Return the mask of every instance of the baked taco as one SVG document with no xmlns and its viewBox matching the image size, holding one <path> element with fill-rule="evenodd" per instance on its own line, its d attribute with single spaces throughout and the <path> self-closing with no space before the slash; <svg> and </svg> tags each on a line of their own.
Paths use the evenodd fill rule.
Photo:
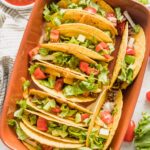
<svg viewBox="0 0 150 150">
<path fill-rule="evenodd" d="M 83 54 L 82 56 L 84 55 L 97 60 L 108 61 L 112 60 L 111 53 L 115 50 L 114 43 L 110 43 L 113 41 L 106 36 L 108 35 L 101 36 L 100 30 L 96 29 L 95 31 L 94 29 L 89 33 L 90 29 L 88 29 L 89 27 L 92 28 L 93 28 L 93 27 L 82 24 L 80 25 L 81 29 L 81 31 L 78 27 L 76 31 L 76 26 L 77 28 L 79 24 L 74 24 L 64 24 L 58 27 L 59 28 L 54 28 L 47 31 L 46 32 L 42 37 L 41 39 L 41 43 L 47 43 L 49 44 L 51 49 L 56 51 L 57 49 L 63 51 L 64 48 L 66 52 L 75 54 L 76 52 L 74 51 L 78 51 L 78 53 Z M 86 29 L 84 26 L 86 26 L 88 30 L 83 30 Z M 81 28 L 83 27 L 85 28 L 83 29 Z M 97 30 L 98 30 L 98 32 L 96 31 Z M 97 35 L 99 36 L 94 36 Z M 61 45 L 61 49 L 60 47 Z M 67 47 L 67 51 L 66 49 Z M 72 51 L 73 49 L 73 53 Z M 97 53 L 97 57 L 96 55 Z"/>
<path fill-rule="evenodd" d="M 25 125 L 22 121 L 18 121 L 17 119 L 10 119 L 8 122 L 9 125 L 13 127 L 14 127 L 15 130 L 18 137 L 25 146 L 27 149 L 32 150 L 43 150 L 47 149 L 52 150 L 54 147 L 59 149 L 60 148 L 74 149 L 82 147 L 85 144 L 75 143 L 77 144 L 70 142 L 72 143 L 67 143 L 55 140 L 51 138 L 45 136 L 36 132 L 33 130 L 32 130 Z"/>
<path fill-rule="evenodd" d="M 58 141 L 66 143 L 71 143 L 76 144 L 83 143 L 85 142 L 87 129 L 79 127 L 74 127 L 73 125 L 69 124 L 66 121 L 65 123 L 50 117 L 34 111 L 29 110 L 25 110 L 22 117 L 22 122 L 31 130 L 32 130 L 37 133 L 52 139 Z"/>
<path fill-rule="evenodd" d="M 52 95 L 54 95 L 67 100 L 74 102 L 88 102 L 96 100 L 99 94 L 104 86 L 102 83 L 105 82 L 105 86 L 108 84 L 109 80 L 108 81 L 107 76 L 108 72 L 106 71 L 102 72 L 104 73 L 100 75 L 99 80 L 94 77 L 94 74 L 91 74 L 87 79 L 82 76 L 79 76 L 65 69 L 63 69 L 56 67 L 56 65 L 45 63 L 36 63 L 32 65 L 31 65 L 29 69 L 33 81 L 38 87 Z M 100 80 L 105 79 L 102 81 Z"/>
<path fill-rule="evenodd" d="M 95 108 L 94 116 L 91 121 L 89 126 L 86 143 L 86 146 L 91 148 L 92 149 L 99 149 L 106 150 L 110 144 L 113 137 L 117 128 L 121 115 L 123 103 L 123 98 L 121 90 L 117 91 L 113 90 L 109 90 L 105 89 L 101 94 L 100 99 L 97 106 Z"/>
<path fill-rule="evenodd" d="M 117 88 L 121 87 L 122 89 L 126 89 L 129 84 L 131 84 L 136 77 L 138 73 L 139 72 L 144 58 L 146 46 L 145 41 L 145 35 L 143 30 L 140 26 L 135 24 L 131 18 L 127 11 L 125 11 L 124 14 L 127 20 L 122 23 L 122 24 L 126 24 L 126 26 L 124 32 L 122 43 L 120 48 L 113 75 L 111 84 L 112 86 L 115 81 L 115 83 L 114 87 Z M 129 26 L 127 25 L 128 23 L 129 25 Z"/>
<path fill-rule="evenodd" d="M 60 99 L 60 98 L 55 96 L 55 97 L 50 96 L 49 94 L 38 90 L 31 89 L 29 93 L 29 96 L 26 103 L 32 108 L 37 111 L 50 117 L 58 120 L 58 121 L 74 125 L 76 127 L 87 127 L 90 121 L 92 113 L 91 111 L 87 109 L 80 105 L 75 104 L 65 100 L 66 99 Z"/>
<path fill-rule="evenodd" d="M 87 1 L 76 1 L 74 4 L 74 1 L 69 1 L 61 0 L 63 1 L 59 1 L 57 4 L 53 3 L 52 4 L 48 6 L 46 5 L 44 10 L 43 13 L 45 20 L 49 22 L 50 21 L 51 21 L 51 25 L 55 24 L 56 25 L 66 22 L 68 23 L 73 22 L 80 22 L 82 23 L 91 25 L 103 30 L 111 32 L 112 36 L 115 37 L 113 36 L 117 34 L 117 31 L 115 27 L 117 22 L 117 20 L 115 14 L 113 10 L 108 4 L 103 1 L 91 1 L 93 0 Z M 109 8 L 109 10 L 106 9 Z M 51 16 L 51 17 L 48 16 L 52 15 Z"/>
</svg>

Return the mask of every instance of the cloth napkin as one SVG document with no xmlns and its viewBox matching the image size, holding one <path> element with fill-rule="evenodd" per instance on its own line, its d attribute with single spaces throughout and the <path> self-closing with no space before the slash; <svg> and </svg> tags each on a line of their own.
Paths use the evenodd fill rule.
<svg viewBox="0 0 150 150">
<path fill-rule="evenodd" d="M 4 100 L 7 87 L 9 80 L 10 75 L 12 70 L 14 61 L 23 35 L 24 31 L 25 28 L 28 21 L 29 16 L 31 12 L 31 10 L 26 10 L 18 11 L 8 8 L 5 6 L 0 2 L 0 113 L 1 111 L 3 106 L 3 102 Z"/>
</svg>

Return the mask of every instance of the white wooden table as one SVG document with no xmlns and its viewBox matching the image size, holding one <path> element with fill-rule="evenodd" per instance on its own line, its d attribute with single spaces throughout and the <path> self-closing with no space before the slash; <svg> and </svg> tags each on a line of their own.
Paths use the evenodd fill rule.
<svg viewBox="0 0 150 150">
<path fill-rule="evenodd" d="M 24 28 L 26 26 L 25 23 L 23 28 L 18 28 L 18 26 L 14 25 L 13 26 L 11 25 L 15 23 L 11 18 L 7 18 L 4 24 L 2 29 L 0 29 L 0 57 L 3 56 L 10 56 L 15 57 L 23 34 Z M 143 82 L 143 83 L 136 107 L 133 117 L 133 120 L 137 123 L 141 117 L 141 113 L 144 112 L 149 112 L 150 114 L 150 103 L 146 102 L 145 94 L 149 89 L 150 91 L 150 58 L 149 61 L 147 65 L 147 70 L 146 68 L 145 76 Z M 121 149 L 122 150 L 134 150 L 134 147 L 132 143 L 123 143 Z M 0 150 L 8 150 L 8 148 L 3 144 L 1 140 L 0 141 Z"/>
</svg>

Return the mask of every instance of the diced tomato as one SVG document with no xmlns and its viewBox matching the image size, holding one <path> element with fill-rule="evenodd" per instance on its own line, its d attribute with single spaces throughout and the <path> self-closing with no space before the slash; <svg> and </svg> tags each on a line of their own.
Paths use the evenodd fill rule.
<svg viewBox="0 0 150 150">
<path fill-rule="evenodd" d="M 94 75 L 98 75 L 99 74 L 99 70 L 98 70 L 94 68 L 89 67 L 87 71 L 86 72 L 87 75 L 94 74 Z"/>
<path fill-rule="evenodd" d="M 149 90 L 146 94 L 147 101 L 150 102 L 150 92 Z"/>
<path fill-rule="evenodd" d="M 28 54 L 29 54 L 31 60 L 33 57 L 33 55 L 34 57 L 37 53 L 38 55 L 39 47 L 36 47 L 34 48 L 31 50 L 30 50 Z"/>
<path fill-rule="evenodd" d="M 86 72 L 88 70 L 89 66 L 89 64 L 83 61 L 80 61 L 80 66 L 79 64 L 80 69 L 82 72 Z"/>
<path fill-rule="evenodd" d="M 42 145 L 42 150 L 53 150 L 53 147 L 52 146 Z"/>
<path fill-rule="evenodd" d="M 105 54 L 103 55 L 107 60 L 111 59 L 111 56 L 109 54 Z"/>
<path fill-rule="evenodd" d="M 103 122 L 107 124 L 111 124 L 113 121 L 113 117 L 109 111 L 103 111 L 100 113 L 100 117 Z"/>
<path fill-rule="evenodd" d="M 109 48 L 107 44 L 108 43 L 102 42 L 100 42 L 96 47 L 96 49 L 95 49 L 98 53 L 100 50 L 107 49 L 108 51 Z"/>
<path fill-rule="evenodd" d="M 126 50 L 126 54 L 129 55 L 135 55 L 135 50 L 132 48 L 128 47 Z"/>
<path fill-rule="evenodd" d="M 58 106 L 56 107 L 51 109 L 51 112 L 56 113 L 60 113 L 61 111 L 60 107 Z"/>
<path fill-rule="evenodd" d="M 58 30 L 51 30 L 50 35 L 50 41 L 53 42 L 58 42 L 59 40 L 59 38 L 60 34 Z"/>
<path fill-rule="evenodd" d="M 106 16 L 107 17 L 115 17 L 115 15 L 112 11 L 111 13 L 107 13 Z"/>
<path fill-rule="evenodd" d="M 54 88 L 56 91 L 61 91 L 63 87 L 64 83 L 63 78 L 60 78 L 56 80 Z"/>
<path fill-rule="evenodd" d="M 89 118 L 89 114 L 85 113 L 86 114 L 82 114 L 81 117 L 82 121 L 88 118 Z"/>
<path fill-rule="evenodd" d="M 38 130 L 45 131 L 49 130 L 48 129 L 47 120 L 41 117 L 39 117 L 37 121 L 37 126 Z"/>
<path fill-rule="evenodd" d="M 91 7 L 86 7 L 84 10 L 94 14 L 98 13 L 97 12 L 97 10 L 95 8 Z"/>
<path fill-rule="evenodd" d="M 128 128 L 125 135 L 124 141 L 128 142 L 132 142 L 134 137 L 134 133 L 135 125 L 134 121 L 131 121 L 129 124 Z"/>
<path fill-rule="evenodd" d="M 46 77 L 46 76 L 39 67 L 37 68 L 36 68 L 33 74 L 35 78 L 39 80 L 40 79 L 45 79 Z"/>
<path fill-rule="evenodd" d="M 126 21 L 122 21 L 124 22 L 119 22 L 117 25 L 118 32 L 120 36 L 122 36 L 124 32 L 126 24 Z"/>
</svg>

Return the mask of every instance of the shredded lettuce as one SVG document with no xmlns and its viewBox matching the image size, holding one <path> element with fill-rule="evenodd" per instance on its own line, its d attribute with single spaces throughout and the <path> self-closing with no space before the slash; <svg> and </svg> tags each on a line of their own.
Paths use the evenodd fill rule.
<svg viewBox="0 0 150 150">
<path fill-rule="evenodd" d="M 135 33 L 139 33 L 140 31 L 140 27 L 141 29 L 140 25 L 135 25 L 133 28 L 133 29 Z"/>
<path fill-rule="evenodd" d="M 80 123 L 82 119 L 81 118 L 81 114 L 79 113 L 77 113 L 75 117 L 75 121 L 76 123 Z"/>
<path fill-rule="evenodd" d="M 117 19 L 117 20 L 121 22 L 123 19 L 124 18 L 121 12 L 121 8 L 117 7 L 116 9 L 115 7 L 115 11 Z"/>
<path fill-rule="evenodd" d="M 49 111 L 51 108 L 55 108 L 56 106 L 56 101 L 54 100 L 49 100 L 43 107 L 44 110 Z"/>
<path fill-rule="evenodd" d="M 22 114 L 23 116 L 24 108 L 25 110 L 27 106 L 26 101 L 27 100 L 20 100 L 16 102 L 18 103 L 17 104 L 20 108 L 15 111 L 14 113 L 14 117 L 19 118 L 17 119 L 22 119 Z"/>
<path fill-rule="evenodd" d="M 85 142 L 87 132 L 86 134 L 86 131 L 73 127 L 68 127 L 68 130 L 69 136 L 80 140 L 78 141 L 81 143 Z"/>
<path fill-rule="evenodd" d="M 25 91 L 29 88 L 30 84 L 31 84 L 29 80 L 25 80 L 22 87 L 23 87 L 23 91 Z"/>
<path fill-rule="evenodd" d="M 90 148 L 93 149 L 103 149 L 104 145 L 105 139 L 101 138 L 98 133 L 98 129 L 94 128 L 93 129 L 90 135 L 89 140 Z"/>
<path fill-rule="evenodd" d="M 59 115 L 60 117 L 65 118 L 66 117 L 70 117 L 74 115 L 75 113 L 76 115 L 77 110 L 71 110 L 68 106 L 67 104 L 62 104 L 60 110 L 61 108 L 61 113 Z"/>
<path fill-rule="evenodd" d="M 37 121 L 37 116 L 35 115 L 30 114 L 29 117 L 29 118 L 31 125 L 36 125 Z"/>
<path fill-rule="evenodd" d="M 55 84 L 55 79 L 51 77 L 49 77 L 48 80 L 38 80 L 40 84 L 49 88 L 53 89 Z"/>
<path fill-rule="evenodd" d="M 54 60 L 53 58 L 53 63 L 57 64 L 57 65 L 61 66 L 65 67 L 63 66 L 68 67 L 74 69 L 79 65 L 79 59 L 76 57 L 72 55 L 66 54 L 62 52 L 57 52 L 53 53 L 53 54 L 55 58 Z"/>
<path fill-rule="evenodd" d="M 125 60 L 122 65 L 121 71 L 119 77 L 118 75 L 118 79 L 124 82 L 127 82 L 129 85 L 133 80 L 133 65 L 132 64 L 128 65 L 125 63 Z"/>
<path fill-rule="evenodd" d="M 143 117 L 139 122 L 137 128 L 135 130 L 135 141 L 134 139 L 135 146 L 137 150 L 148 150 L 150 147 L 150 135 L 149 137 L 150 133 L 150 114 L 148 113 L 143 113 Z"/>
<path fill-rule="evenodd" d="M 33 74 L 36 68 L 40 67 L 39 66 L 38 64 L 33 64 L 35 65 L 31 65 L 29 69 L 28 69 L 30 74 Z"/>
<path fill-rule="evenodd" d="M 27 136 L 20 127 L 18 123 L 15 119 L 12 119 L 8 120 L 8 125 L 13 126 L 15 127 L 17 136 L 18 136 L 18 140 L 19 139 L 23 141 L 23 140 L 27 139 Z"/>
<path fill-rule="evenodd" d="M 78 82 L 79 81 L 75 82 L 74 83 L 73 85 L 69 85 L 64 88 L 63 91 L 63 92 L 65 96 L 69 96 L 80 95 L 86 92 L 92 92 L 97 90 L 98 88 L 98 84 L 95 83 L 95 80 L 94 75 L 91 74 L 87 80 Z"/>
<path fill-rule="evenodd" d="M 144 4 L 150 4 L 150 1 L 148 0 L 137 0 L 140 2 Z"/>
<path fill-rule="evenodd" d="M 46 48 L 40 48 L 39 50 L 39 54 L 43 56 L 47 56 L 49 54 L 49 50 Z"/>
</svg>

